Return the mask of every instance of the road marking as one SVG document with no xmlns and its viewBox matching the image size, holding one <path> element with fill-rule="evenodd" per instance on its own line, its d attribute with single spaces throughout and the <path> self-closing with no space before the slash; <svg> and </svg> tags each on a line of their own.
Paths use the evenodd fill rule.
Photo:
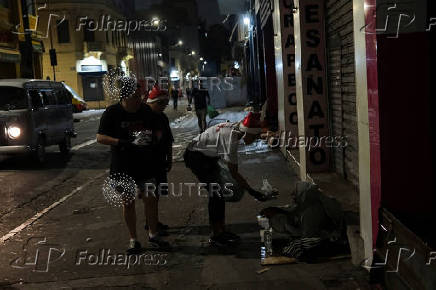
<svg viewBox="0 0 436 290">
<path fill-rule="evenodd" d="M 67 200 L 68 199 L 83 189 L 88 186 L 97 179 L 100 178 L 108 173 L 108 169 L 104 173 L 100 174 L 94 178 L 90 180 L 83 185 L 73 190 L 72 192 L 58 200 L 48 207 L 39 212 L 17 227 L 6 234 L 0 238 L 0 245 L 2 245 L 8 240 L 32 224 L 50 211 Z"/>
<path fill-rule="evenodd" d="M 97 142 L 96 139 L 92 139 L 94 140 L 90 140 L 81 144 L 75 146 L 71 148 L 72 151 L 76 151 L 82 148 L 93 144 Z"/>
</svg>

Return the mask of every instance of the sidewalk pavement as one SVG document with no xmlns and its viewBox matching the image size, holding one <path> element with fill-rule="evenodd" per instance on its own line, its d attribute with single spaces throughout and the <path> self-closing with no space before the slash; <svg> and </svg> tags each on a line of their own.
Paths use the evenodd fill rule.
<svg viewBox="0 0 436 290">
<path fill-rule="evenodd" d="M 338 260 L 317 264 L 298 263 L 289 265 L 269 266 L 269 270 L 261 274 L 255 272 L 266 267 L 260 266 L 260 239 L 256 216 L 263 207 L 290 204 L 290 194 L 297 179 L 279 151 L 256 153 L 251 152 L 240 154 L 240 166 L 242 173 L 255 188 L 260 188 L 264 176 L 280 193 L 279 199 L 263 203 L 257 202 L 247 195 L 238 203 L 228 203 L 226 210 L 229 229 L 242 237 L 241 245 L 233 249 L 219 250 L 208 245 L 209 231 L 207 209 L 207 197 L 198 196 L 195 192 L 189 197 L 187 186 L 182 187 L 182 196 L 160 197 L 160 220 L 171 227 L 168 239 L 173 248 L 171 252 L 161 253 L 148 249 L 140 265 L 126 262 L 124 255 L 128 242 L 127 230 L 123 222 L 121 208 L 111 208 L 102 197 L 102 185 L 108 173 L 103 172 L 99 178 L 84 181 L 83 187 L 66 200 L 0 246 L 0 287 L 30 289 L 116 288 L 137 289 L 322 289 L 367 289 L 365 271 L 353 266 L 350 259 Z M 182 162 L 175 162 L 168 181 L 176 185 L 175 193 L 179 192 L 179 183 L 198 182 Z M 136 203 L 138 219 L 138 233 L 141 242 L 145 247 L 147 234 L 143 228 L 144 223 L 142 201 Z M 115 266 L 107 257 L 108 252 L 122 254 Z M 101 256 L 104 249 L 106 256 Z"/>
</svg>

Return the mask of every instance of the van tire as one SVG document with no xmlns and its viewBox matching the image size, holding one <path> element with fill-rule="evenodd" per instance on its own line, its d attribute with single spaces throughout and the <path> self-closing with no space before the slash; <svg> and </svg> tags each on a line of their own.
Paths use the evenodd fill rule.
<svg viewBox="0 0 436 290">
<path fill-rule="evenodd" d="M 35 161 L 39 164 L 43 164 L 45 161 L 46 157 L 45 146 L 45 142 L 43 137 L 39 137 L 38 142 L 33 155 Z"/>
<path fill-rule="evenodd" d="M 71 137 L 69 135 L 65 135 L 64 141 L 63 142 L 59 144 L 59 148 L 60 152 L 64 155 L 68 155 L 70 153 L 71 149 Z"/>
</svg>

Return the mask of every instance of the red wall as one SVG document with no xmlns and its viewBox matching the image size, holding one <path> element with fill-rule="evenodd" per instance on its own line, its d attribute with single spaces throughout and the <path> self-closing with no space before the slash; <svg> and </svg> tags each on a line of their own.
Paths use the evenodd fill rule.
<svg viewBox="0 0 436 290">
<path fill-rule="evenodd" d="M 397 214 L 407 216 L 419 215 L 423 216 L 431 214 L 434 202 L 434 193 L 433 183 L 434 173 L 432 163 L 433 153 L 431 143 L 431 125 L 430 121 L 432 109 L 430 95 L 430 81 L 436 82 L 430 79 L 430 34 L 426 32 L 403 34 L 397 39 L 387 37 L 383 35 L 378 35 L 378 66 L 380 117 L 381 155 L 382 205 Z"/>
</svg>

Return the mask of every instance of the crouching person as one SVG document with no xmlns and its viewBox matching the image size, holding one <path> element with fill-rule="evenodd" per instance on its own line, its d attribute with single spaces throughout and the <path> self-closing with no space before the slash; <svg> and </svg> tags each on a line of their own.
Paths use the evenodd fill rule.
<svg viewBox="0 0 436 290">
<path fill-rule="evenodd" d="M 240 240 L 236 234 L 226 231 L 225 224 L 225 199 L 223 193 L 212 192 L 210 184 L 219 183 L 224 179 L 222 177 L 223 171 L 218 163 L 221 159 L 225 162 L 232 177 L 237 182 L 238 186 L 245 190 L 256 199 L 260 201 L 266 201 L 265 196 L 252 188 L 238 171 L 238 145 L 241 139 L 247 145 L 251 144 L 260 137 L 261 130 L 260 121 L 260 115 L 250 112 L 242 122 L 236 123 L 222 123 L 209 128 L 195 138 L 187 148 L 184 155 L 185 165 L 196 175 L 200 182 L 208 184 L 207 188 L 210 190 L 208 207 L 209 213 L 209 220 L 212 232 L 209 242 L 213 245 L 222 246 L 230 245 Z"/>
<path fill-rule="evenodd" d="M 110 106 L 106 109 L 102 116 L 97 136 L 98 143 L 111 146 L 111 161 L 110 172 L 111 176 L 122 174 L 134 179 L 138 189 L 138 197 L 143 199 L 146 218 L 150 228 L 148 236 L 149 245 L 157 248 L 168 247 L 168 243 L 161 239 L 158 234 L 157 201 L 156 196 L 149 194 L 145 194 L 145 183 L 149 181 L 153 176 L 152 168 L 146 164 L 152 164 L 154 151 L 158 143 L 161 138 L 162 132 L 158 118 L 149 107 L 142 103 L 141 96 L 136 90 L 136 83 L 133 79 L 126 77 L 119 80 L 120 94 L 120 102 Z M 123 205 L 123 214 L 130 236 L 130 240 L 129 247 L 127 251 L 130 254 L 138 252 L 141 248 L 136 229 L 136 218 L 135 201 Z"/>
</svg>

